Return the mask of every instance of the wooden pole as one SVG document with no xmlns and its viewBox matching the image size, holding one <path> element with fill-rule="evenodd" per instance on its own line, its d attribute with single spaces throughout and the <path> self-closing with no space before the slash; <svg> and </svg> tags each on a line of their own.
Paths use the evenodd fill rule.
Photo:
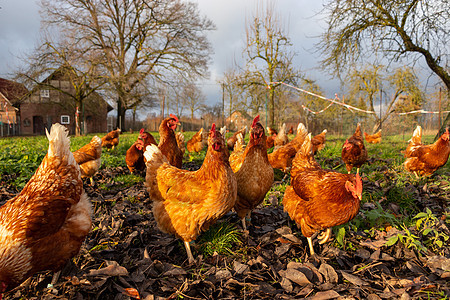
<svg viewBox="0 0 450 300">
<path fill-rule="evenodd" d="M 225 97 L 224 99 L 225 87 L 223 82 L 222 85 L 222 128 L 225 124 Z"/>
<path fill-rule="evenodd" d="M 442 110 L 441 106 L 442 98 L 442 89 L 440 86 L 439 91 L 439 116 L 438 114 L 439 118 L 439 123 L 438 130 L 440 130 L 442 123 L 441 125 L 442 115 Z"/>
</svg>

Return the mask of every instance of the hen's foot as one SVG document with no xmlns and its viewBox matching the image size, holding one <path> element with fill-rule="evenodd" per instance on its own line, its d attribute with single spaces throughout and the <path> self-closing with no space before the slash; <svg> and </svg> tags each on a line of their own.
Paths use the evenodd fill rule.
<svg viewBox="0 0 450 300">
<path fill-rule="evenodd" d="M 323 244 L 327 242 L 330 238 L 331 234 L 331 228 L 327 228 L 323 233 L 322 231 L 318 237 L 317 237 L 319 241 L 319 244 Z"/>
</svg>

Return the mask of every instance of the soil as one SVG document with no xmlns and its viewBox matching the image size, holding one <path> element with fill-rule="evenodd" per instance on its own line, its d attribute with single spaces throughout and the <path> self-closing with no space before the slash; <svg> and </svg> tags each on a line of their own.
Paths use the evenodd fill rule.
<svg viewBox="0 0 450 300">
<path fill-rule="evenodd" d="M 233 248 L 234 255 L 201 256 L 194 243 L 191 247 L 197 263 L 189 265 L 183 244 L 178 239 L 159 230 L 152 214 L 150 201 L 143 183 L 128 186 L 115 183 L 110 179 L 128 173 L 127 168 L 120 168 L 102 169 L 94 176 L 95 186 L 84 180 L 85 189 L 93 203 L 94 213 L 92 229 L 78 255 L 62 270 L 60 278 L 54 286 L 50 286 L 53 272 L 45 272 L 35 275 L 21 286 L 5 295 L 5 299 L 228 299 L 448 299 L 450 295 L 450 252 L 448 244 L 438 253 L 427 252 L 419 255 L 417 251 L 399 242 L 389 247 L 385 246 L 386 240 L 399 233 L 397 229 L 375 230 L 369 232 L 348 230 L 345 236 L 346 248 L 337 248 L 332 241 L 321 246 L 313 238 L 316 254 L 310 257 L 307 241 L 279 204 L 279 198 L 274 194 L 272 202 L 253 210 L 249 230 L 241 236 L 242 243 Z M 448 202 L 448 183 L 436 177 L 432 184 L 408 187 L 416 194 L 420 208 L 430 207 L 438 216 L 443 216 Z M 4 184 L 0 196 L 0 204 L 18 192 Z M 234 212 L 230 212 L 219 221 L 235 224 L 241 230 L 241 224 Z M 364 191 L 379 190 L 378 182 L 364 181 Z M 361 213 L 376 209 L 375 204 L 367 203 L 361 207 Z M 441 219 L 442 232 L 450 234 L 446 221 Z M 385 171 L 385 178 L 389 178 L 389 172 Z"/>
</svg>

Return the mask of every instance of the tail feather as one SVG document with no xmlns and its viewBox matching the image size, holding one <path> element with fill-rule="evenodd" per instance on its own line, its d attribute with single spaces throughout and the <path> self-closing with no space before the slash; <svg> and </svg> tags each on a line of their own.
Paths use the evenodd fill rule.
<svg viewBox="0 0 450 300">
<path fill-rule="evenodd" d="M 299 151 L 301 152 L 304 157 L 308 157 L 311 156 L 312 143 L 311 142 L 311 133 L 309 133 L 305 138 L 305 139 Z"/>
<path fill-rule="evenodd" d="M 97 137 L 99 136 L 95 136 L 91 139 L 91 143 L 95 145 L 96 146 L 101 146 L 102 141 L 101 138 Z"/>
<path fill-rule="evenodd" d="M 304 124 L 303 123 L 299 123 L 299 124 L 297 128 L 297 135 L 304 140 L 306 137 L 308 133 L 308 132 Z"/>
<path fill-rule="evenodd" d="M 157 146 L 153 144 L 147 146 L 145 151 L 144 153 L 144 157 L 146 161 L 147 166 L 151 165 L 155 165 L 158 166 L 164 163 L 169 163 L 168 159 L 165 157 Z"/>
<path fill-rule="evenodd" d="M 295 177 L 300 171 L 310 167 L 316 164 L 312 154 L 311 132 L 306 137 L 302 144 L 300 148 L 297 152 L 292 162 L 291 175 L 291 177 Z"/>
<path fill-rule="evenodd" d="M 305 125 L 303 123 L 299 123 L 297 127 L 297 135 L 301 134 L 305 132 L 307 132 Z"/>
<path fill-rule="evenodd" d="M 224 127 L 220 128 L 220 132 L 223 137 L 225 138 L 226 130 L 226 126 L 222 126 Z"/>
<path fill-rule="evenodd" d="M 234 151 L 237 151 L 244 146 L 244 138 L 242 133 L 240 133 L 236 136 L 237 140 L 234 146 Z"/>
<path fill-rule="evenodd" d="M 422 143 L 421 141 L 422 133 L 422 129 L 420 125 L 418 125 L 414 131 L 413 134 L 412 138 L 407 142 L 409 142 L 415 145 L 418 145 Z"/>
<path fill-rule="evenodd" d="M 46 128 L 46 134 L 49 141 L 49 147 L 47 156 L 52 157 L 57 157 L 66 158 L 69 165 L 73 165 L 78 166 L 70 149 L 70 140 L 68 134 L 68 129 L 64 126 L 58 123 L 51 125 L 50 134 Z"/>
</svg>

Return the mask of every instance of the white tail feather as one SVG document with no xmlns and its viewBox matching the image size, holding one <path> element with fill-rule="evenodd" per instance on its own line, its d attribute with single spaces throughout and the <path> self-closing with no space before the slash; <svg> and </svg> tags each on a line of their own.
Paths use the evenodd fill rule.
<svg viewBox="0 0 450 300">
<path fill-rule="evenodd" d="M 297 135 L 301 133 L 306 131 L 306 128 L 304 124 L 303 123 L 299 123 L 297 127 Z"/>
<path fill-rule="evenodd" d="M 305 139 L 300 149 L 301 153 L 306 156 L 309 155 L 311 155 L 312 146 L 311 141 L 311 133 L 308 133 L 308 134 Z"/>
<path fill-rule="evenodd" d="M 144 156 L 147 161 L 147 162 L 152 161 L 153 161 L 156 156 L 162 155 L 161 151 L 160 150 L 156 145 L 152 144 L 147 146 L 145 152 L 144 151 Z"/>
<path fill-rule="evenodd" d="M 101 145 L 102 141 L 100 140 L 102 139 L 97 136 L 95 136 L 91 139 L 91 143 L 98 146 Z"/>
<path fill-rule="evenodd" d="M 78 166 L 70 149 L 70 140 L 68 136 L 68 129 L 64 126 L 58 123 L 51 125 L 50 134 L 46 128 L 46 134 L 49 141 L 49 145 L 48 154 L 49 157 L 66 157 L 68 164 Z"/>
<path fill-rule="evenodd" d="M 223 126 L 220 130 L 221 135 L 225 138 L 226 130 L 226 126 Z"/>
</svg>

